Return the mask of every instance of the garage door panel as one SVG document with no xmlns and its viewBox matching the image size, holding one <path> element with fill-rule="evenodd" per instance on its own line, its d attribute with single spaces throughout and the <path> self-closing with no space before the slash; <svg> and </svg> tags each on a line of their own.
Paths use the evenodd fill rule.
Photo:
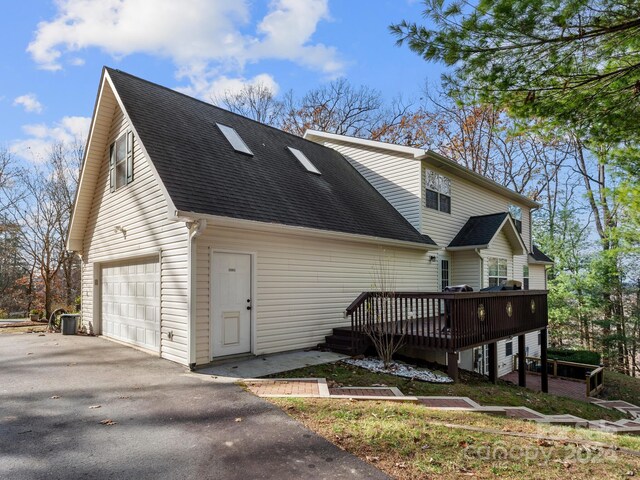
<svg viewBox="0 0 640 480">
<path fill-rule="evenodd" d="M 102 266 L 102 311 L 103 331 L 104 335 L 158 352 L 160 345 L 160 301 L 159 296 L 160 290 L 159 267 L 157 259 L 145 259 Z"/>
</svg>

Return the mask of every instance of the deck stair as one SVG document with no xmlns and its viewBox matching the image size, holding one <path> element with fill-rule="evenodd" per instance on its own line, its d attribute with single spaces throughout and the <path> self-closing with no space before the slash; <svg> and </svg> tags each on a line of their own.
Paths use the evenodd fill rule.
<svg viewBox="0 0 640 480">
<path fill-rule="evenodd" d="M 354 356 L 364 354 L 369 346 L 369 340 L 361 334 L 352 332 L 351 327 L 339 327 L 333 329 L 332 334 L 325 337 L 325 342 L 317 346 L 322 349 L 327 349 L 337 353 Z"/>
</svg>

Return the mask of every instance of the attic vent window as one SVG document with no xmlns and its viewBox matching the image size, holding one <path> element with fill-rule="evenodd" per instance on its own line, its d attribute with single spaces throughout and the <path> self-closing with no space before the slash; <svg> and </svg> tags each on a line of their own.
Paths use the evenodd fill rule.
<svg viewBox="0 0 640 480">
<path fill-rule="evenodd" d="M 217 126 L 235 151 L 249 155 L 253 157 L 253 153 L 246 144 L 234 128 L 224 125 L 217 123 Z"/>
<path fill-rule="evenodd" d="M 321 173 L 306 156 L 303 152 L 297 149 L 291 147 L 287 147 L 289 150 L 304 167 L 308 171 L 320 175 Z"/>
</svg>

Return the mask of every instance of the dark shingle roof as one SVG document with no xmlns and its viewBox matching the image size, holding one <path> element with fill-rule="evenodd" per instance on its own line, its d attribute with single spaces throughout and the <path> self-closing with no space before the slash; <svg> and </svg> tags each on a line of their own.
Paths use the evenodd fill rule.
<svg viewBox="0 0 640 480">
<path fill-rule="evenodd" d="M 532 253 L 531 251 L 530 256 L 534 261 L 538 262 L 549 263 L 554 263 L 554 261 L 549 257 L 541 251 L 540 251 L 538 247 L 534 244 L 533 246 L 532 244 Z"/>
<path fill-rule="evenodd" d="M 179 211 L 228 217 L 356 234 L 435 245 L 429 237 L 422 235 L 336 151 L 268 126 L 117 70 L 107 70 L 133 124 L 173 202 Z M 234 128 L 253 152 L 253 157 L 235 152 L 215 124 L 220 123 Z M 309 174 L 286 146 L 300 149 L 320 171 L 321 175 Z"/>
<path fill-rule="evenodd" d="M 509 213 L 504 212 L 502 213 L 470 217 L 469 219 L 449 245 L 449 247 L 461 247 L 483 245 L 489 244 Z"/>
</svg>

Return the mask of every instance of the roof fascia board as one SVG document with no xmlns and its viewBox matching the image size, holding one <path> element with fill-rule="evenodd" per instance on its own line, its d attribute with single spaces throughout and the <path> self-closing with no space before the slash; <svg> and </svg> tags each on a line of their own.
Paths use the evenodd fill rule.
<svg viewBox="0 0 640 480">
<path fill-rule="evenodd" d="M 461 177 L 480 183 L 485 187 L 495 192 L 521 203 L 530 208 L 540 208 L 541 205 L 525 196 L 511 190 L 484 176 L 472 171 L 452 160 L 429 149 L 423 156 L 416 158 L 422 160 L 428 163 L 433 163 L 435 167 L 441 167 L 436 162 L 443 164 L 448 168 L 454 171 L 453 173 Z"/>
<path fill-rule="evenodd" d="M 86 182 L 86 164 L 88 157 L 90 148 L 92 144 L 96 121 L 98 114 L 98 109 L 104 94 L 105 84 L 106 69 L 103 67 L 98 93 L 96 96 L 91 123 L 85 149 L 84 149 L 79 182 L 76 190 L 70 222 L 65 244 L 67 251 L 80 251 L 82 247 L 82 239 L 74 238 L 72 234 L 77 228 L 77 210 L 80 191 L 84 186 Z"/>
<path fill-rule="evenodd" d="M 489 244 L 484 244 L 482 245 L 458 246 L 450 247 L 446 247 L 446 250 L 451 251 L 473 250 L 480 249 L 485 249 L 489 248 Z"/>
<path fill-rule="evenodd" d="M 105 77 L 111 87 L 115 97 L 135 136 L 140 145 L 150 167 L 152 173 L 163 194 L 164 197 L 167 204 L 169 214 L 168 217 L 171 221 L 173 217 L 170 212 L 174 212 L 176 210 L 175 205 L 159 175 L 151 158 L 135 127 L 135 126 L 126 110 L 118 92 L 113 83 L 107 71 L 105 71 Z"/>
<path fill-rule="evenodd" d="M 539 260 L 534 259 L 531 255 L 529 255 L 527 264 L 528 263 L 530 265 L 545 265 L 552 266 L 556 264 L 554 262 L 550 262 Z"/>
<path fill-rule="evenodd" d="M 191 212 L 175 211 L 175 215 L 172 219 L 178 221 L 191 221 L 195 219 L 206 219 L 209 225 L 248 229 L 251 230 L 311 237 L 318 237 L 363 243 L 382 245 L 386 245 L 425 251 L 440 249 L 437 245 L 431 245 L 422 243 L 390 239 L 387 238 L 341 232 L 289 225 L 264 222 Z"/>
<path fill-rule="evenodd" d="M 315 141 L 314 138 L 328 140 L 334 140 L 374 148 L 412 155 L 414 158 L 419 157 L 425 154 L 425 150 L 421 149 L 371 140 L 363 139 L 355 137 L 307 129 L 302 137 L 308 140 Z"/>
</svg>

